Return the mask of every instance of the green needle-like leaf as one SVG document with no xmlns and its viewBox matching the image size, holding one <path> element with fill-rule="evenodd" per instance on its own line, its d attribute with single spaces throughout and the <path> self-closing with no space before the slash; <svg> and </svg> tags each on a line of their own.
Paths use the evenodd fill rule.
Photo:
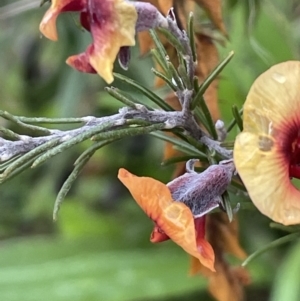
<svg viewBox="0 0 300 301">
<path fill-rule="evenodd" d="M 178 73 L 178 72 L 174 66 L 171 62 L 168 62 L 168 67 L 170 74 L 171 72 L 172 80 L 174 80 L 176 82 L 176 86 L 177 86 L 179 90 L 183 91 L 185 88 L 181 77 Z"/>
<path fill-rule="evenodd" d="M 151 49 L 151 54 L 156 62 L 160 65 L 162 69 L 165 73 L 165 74 L 169 75 L 169 72 L 167 64 L 167 60 L 164 58 L 162 58 L 158 50 L 156 49 Z"/>
<path fill-rule="evenodd" d="M 207 129 L 212 137 L 216 140 L 217 140 L 218 136 L 215 128 L 215 124 L 214 123 L 211 115 L 205 101 L 203 97 L 203 95 L 197 93 L 194 99 L 196 99 L 196 97 L 198 97 L 200 98 L 199 102 L 197 99 L 197 102 L 199 106 L 201 109 L 203 115 L 206 120 L 206 122 L 202 124 L 205 125 L 206 125 L 206 129 Z M 198 115 L 199 117 L 199 114 Z"/>
<path fill-rule="evenodd" d="M 192 102 L 191 109 L 193 109 L 197 106 L 200 101 L 201 103 L 201 97 L 205 92 L 209 86 L 217 77 L 228 63 L 229 63 L 232 58 L 234 54 L 234 53 L 232 50 L 227 57 L 218 65 L 204 81 L 200 86 L 198 92 L 197 90 L 197 94 Z"/>
<path fill-rule="evenodd" d="M 254 259 L 260 255 L 266 252 L 283 244 L 287 243 L 296 239 L 300 237 L 300 233 L 298 231 L 297 233 L 293 233 L 280 238 L 274 241 L 253 253 L 242 263 L 242 266 L 246 266 L 247 265 Z"/>
<path fill-rule="evenodd" d="M 72 185 L 77 178 L 79 174 L 82 170 L 85 165 L 94 153 L 91 153 L 90 156 L 87 156 L 83 159 L 76 165 L 75 166 L 73 170 L 64 183 L 59 192 L 55 201 L 53 212 L 53 220 L 57 221 L 57 215 L 62 202 L 64 200 Z"/>
<path fill-rule="evenodd" d="M 94 145 L 93 145 L 84 151 L 77 159 L 74 164 L 75 165 L 77 165 L 81 163 L 81 161 L 85 160 L 86 158 L 90 158 L 95 152 L 104 146 L 109 144 L 119 139 L 109 139 L 111 140 L 102 141 L 94 143 Z"/>
<path fill-rule="evenodd" d="M 229 195 L 227 191 L 225 191 L 222 196 L 223 206 L 227 214 L 229 221 L 230 222 L 232 222 L 233 218 L 233 211 L 232 209 Z"/>
<path fill-rule="evenodd" d="M 227 133 L 229 133 L 236 124 L 237 122 L 235 118 L 233 118 L 229 124 L 227 128 Z M 242 116 L 243 114 L 243 108 L 239 110 L 239 115 Z"/>
<path fill-rule="evenodd" d="M 201 159 L 205 159 L 207 158 L 205 154 L 193 146 L 186 142 L 177 138 L 175 138 L 169 135 L 166 135 L 160 132 L 155 132 L 150 134 L 155 137 L 170 143 L 174 145 L 174 147 L 177 147 L 177 149 L 192 156 L 199 157 L 203 158 Z"/>
<path fill-rule="evenodd" d="M 7 181 L 11 179 L 22 172 L 30 167 L 32 163 L 35 159 L 37 157 L 35 157 L 25 162 L 23 163 L 25 164 L 20 165 L 16 168 L 14 168 L 12 172 L 11 172 L 7 175 L 3 176 L 3 174 L 0 175 L 0 183 L 2 184 Z"/>
<path fill-rule="evenodd" d="M 177 52 L 184 54 L 185 52 L 184 48 L 180 41 L 168 30 L 164 28 L 158 28 L 158 31 L 164 35 L 170 44 L 172 44 L 172 46 L 176 48 Z"/>
<path fill-rule="evenodd" d="M 106 91 L 112 96 L 116 99 L 118 100 L 127 106 L 132 108 L 136 108 L 136 105 L 134 101 L 130 99 L 128 98 L 130 97 L 125 96 L 123 92 L 117 88 L 113 87 L 105 87 L 105 91 Z"/>
<path fill-rule="evenodd" d="M 178 68 L 178 72 L 180 76 L 182 81 L 187 89 L 191 90 L 192 88 L 192 83 L 191 83 L 189 78 L 187 74 L 187 72 L 185 66 L 183 64 L 179 64 Z"/>
<path fill-rule="evenodd" d="M 28 124 L 27 124 L 23 122 L 17 117 L 5 111 L 0 111 L 0 116 L 18 125 L 22 128 L 28 130 L 33 131 L 41 135 L 50 135 L 51 133 L 51 131 L 45 128 Z"/>
<path fill-rule="evenodd" d="M 124 137 L 133 136 L 150 133 L 151 132 L 164 129 L 166 124 L 162 123 L 158 123 L 151 125 L 147 126 L 129 127 L 129 128 L 113 130 L 102 133 L 98 135 L 93 136 L 92 139 L 94 141 L 112 139 L 120 139 Z"/>
<path fill-rule="evenodd" d="M 25 164 L 33 158 L 34 158 L 48 150 L 58 145 L 61 139 L 57 138 L 49 141 L 39 146 L 22 156 L 17 159 L 11 164 L 9 166 L 4 172 L 2 176 L 3 179 L 7 177 L 16 169 L 17 169 Z"/>
<path fill-rule="evenodd" d="M 112 125 L 112 122 L 106 122 L 106 123 L 86 131 L 70 139 L 51 149 L 39 157 L 33 162 L 32 167 L 33 168 L 43 163 L 48 159 L 62 152 L 71 147 L 88 139 L 102 131 L 103 131 L 108 128 Z"/>
<path fill-rule="evenodd" d="M 192 52 L 193 57 L 193 61 L 196 62 L 197 60 L 197 56 L 195 40 L 194 23 L 194 16 L 192 12 L 191 12 L 189 16 L 188 23 L 188 36 L 190 41 L 190 45 Z"/>
<path fill-rule="evenodd" d="M 233 105 L 232 108 L 232 113 L 236 122 L 236 123 L 238 126 L 241 132 L 242 130 L 243 132 L 243 121 L 241 117 L 240 113 L 236 105 Z"/>
<path fill-rule="evenodd" d="M 19 116 L 17 117 L 21 122 L 28 123 L 35 123 L 54 124 L 69 124 L 80 123 L 84 123 L 86 122 L 86 118 L 85 117 L 71 118 L 55 118 L 37 117 L 29 117 Z"/>
<path fill-rule="evenodd" d="M 14 132 L 8 129 L 1 126 L 0 127 L 0 132 L 2 133 L 3 137 L 4 137 L 10 140 L 15 141 L 20 140 L 21 138 L 19 134 L 17 134 Z"/>
<path fill-rule="evenodd" d="M 153 40 L 156 47 L 157 53 L 157 58 L 162 65 L 163 69 L 165 70 L 169 69 L 167 67 L 167 59 L 168 55 L 161 41 L 158 36 L 154 30 L 150 30 L 149 32 L 151 37 Z"/>
<path fill-rule="evenodd" d="M 175 84 L 173 84 L 173 82 L 166 76 L 162 73 L 153 68 L 151 70 L 154 74 L 156 76 L 160 78 L 165 81 L 168 86 L 175 92 L 177 91 L 177 88 Z"/>
<path fill-rule="evenodd" d="M 175 110 L 162 99 L 160 97 L 150 90 L 140 85 L 139 83 L 120 74 L 114 73 L 114 76 L 119 79 L 128 84 L 136 90 L 137 90 L 140 92 L 150 100 L 166 111 L 173 111 Z"/>
</svg>

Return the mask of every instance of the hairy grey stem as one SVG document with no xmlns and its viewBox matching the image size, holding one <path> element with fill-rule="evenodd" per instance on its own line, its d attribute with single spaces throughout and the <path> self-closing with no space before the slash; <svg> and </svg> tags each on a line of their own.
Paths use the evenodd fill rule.
<svg viewBox="0 0 300 301">
<path fill-rule="evenodd" d="M 159 110 L 151 111 L 140 104 L 137 109 L 133 109 L 125 107 L 119 110 L 119 113 L 114 115 L 103 117 L 83 117 L 82 120 L 86 122 L 82 127 L 70 130 L 63 131 L 61 130 L 51 130 L 51 134 L 46 136 L 32 137 L 28 136 L 24 139 L 12 141 L 0 138 L 0 162 L 3 162 L 13 157 L 27 153 L 32 150 L 45 143 L 50 141 L 59 139 L 60 142 L 64 142 L 69 140 L 88 131 L 91 131 L 105 123 L 111 123 L 112 125 L 105 130 L 107 131 L 117 129 L 125 124 L 129 120 L 138 120 L 147 122 L 150 124 L 165 123 L 165 129 L 179 128 L 183 129 L 192 137 L 203 143 L 220 154 L 225 159 L 233 157 L 229 151 L 220 146 L 218 142 L 213 140 L 204 133 L 197 123 L 192 114 L 192 113 L 187 110 L 177 111 L 168 111 L 168 112 Z"/>
</svg>

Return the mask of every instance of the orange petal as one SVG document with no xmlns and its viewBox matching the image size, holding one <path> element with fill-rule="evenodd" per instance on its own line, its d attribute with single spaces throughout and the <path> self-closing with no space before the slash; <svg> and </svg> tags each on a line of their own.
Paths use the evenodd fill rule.
<svg viewBox="0 0 300 301">
<path fill-rule="evenodd" d="M 85 2 L 85 0 L 52 0 L 51 5 L 51 6 L 47 11 L 44 16 L 40 24 L 39 28 L 42 34 L 49 39 L 52 40 L 56 41 L 58 38 L 56 26 L 56 20 L 59 14 L 65 11 L 79 11 L 83 9 Z"/>
<path fill-rule="evenodd" d="M 177 244 L 183 248 L 186 252 L 195 257 L 206 267 L 213 271 L 214 271 L 214 253 L 209 243 L 203 239 L 196 241 L 196 234 L 194 220 L 193 216 L 190 210 L 187 206 L 182 203 L 178 202 L 174 202 L 164 210 L 164 215 L 161 216 L 162 223 L 161 227 L 166 234 Z"/>
<path fill-rule="evenodd" d="M 152 178 L 146 177 L 139 177 L 132 174 L 125 169 L 121 168 L 118 175 L 119 180 L 126 186 L 138 204 L 152 220 L 156 222 L 159 227 L 165 232 L 164 229 L 160 226 L 160 222 L 158 221 L 162 215 L 162 210 L 168 207 L 173 201 L 171 194 L 167 186 L 160 182 Z"/>
<path fill-rule="evenodd" d="M 258 77 L 252 86 L 247 97 L 244 107 L 244 131 L 237 137 L 234 148 L 234 159 L 235 165 L 242 179 L 253 202 L 261 212 L 277 222 L 287 225 L 300 223 L 300 193 L 293 185 L 290 180 L 289 168 L 291 145 L 287 145 L 287 141 L 292 133 L 298 135 L 298 131 L 300 124 L 300 101 L 300 91 L 299 87 L 300 81 L 300 62 L 292 61 L 288 61 L 274 66 Z"/>
<path fill-rule="evenodd" d="M 186 252 L 199 259 L 203 265 L 212 270 L 214 270 L 214 257 L 213 252 L 208 252 L 207 245 L 203 245 L 203 249 L 198 250 L 196 242 L 196 233 L 193 215 L 188 207 L 182 203 L 173 201 L 171 194 L 167 186 L 160 182 L 151 178 L 145 177 L 138 177 L 130 173 L 124 169 L 119 169 L 118 179 L 127 187 L 136 201 L 140 206 L 153 221 L 155 221 L 158 227 L 177 244 L 183 248 Z"/>
</svg>

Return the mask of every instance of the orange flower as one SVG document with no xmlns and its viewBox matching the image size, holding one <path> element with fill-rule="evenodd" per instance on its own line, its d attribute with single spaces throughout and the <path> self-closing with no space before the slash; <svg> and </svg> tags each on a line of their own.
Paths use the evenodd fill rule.
<svg viewBox="0 0 300 301">
<path fill-rule="evenodd" d="M 69 65 L 82 72 L 93 73 L 97 73 L 108 83 L 113 82 L 113 64 L 118 54 L 121 66 L 127 68 L 130 56 L 129 47 L 135 45 L 135 32 L 159 26 L 167 26 L 167 22 L 163 16 L 159 13 L 155 7 L 147 3 L 131 2 L 124 0 L 52 0 L 51 6 L 43 18 L 40 24 L 40 31 L 48 38 L 52 40 L 57 40 L 56 19 L 60 13 L 73 11 L 80 12 L 80 20 L 81 24 L 86 30 L 90 31 L 93 39 L 93 43 L 87 47 L 86 51 L 78 55 L 71 56 L 66 60 Z"/>
<path fill-rule="evenodd" d="M 204 172 L 199 174 L 191 169 L 187 169 L 188 172 L 172 181 L 166 185 L 154 179 L 146 177 L 138 177 L 130 173 L 124 169 L 120 169 L 118 177 L 131 193 L 133 197 L 140 206 L 151 219 L 156 223 L 150 239 L 153 242 L 159 242 L 170 239 L 183 248 L 186 252 L 195 257 L 207 268 L 214 271 L 214 261 L 215 257 L 212 247 L 205 239 L 205 214 L 219 206 L 220 200 L 220 196 L 226 189 L 230 181 L 232 173 L 231 166 L 221 165 L 212 165 Z"/>
<path fill-rule="evenodd" d="M 247 97 L 244 107 L 244 131 L 237 137 L 234 148 L 234 162 L 253 202 L 261 212 L 277 222 L 287 225 L 300 223 L 300 192 L 291 182 L 291 177 L 300 178 L 300 62 L 294 61 L 288 61 L 274 66 L 258 77 L 252 86 Z"/>
<path fill-rule="evenodd" d="M 209 269 L 214 271 L 214 252 L 207 240 L 199 249 L 196 242 L 196 233 L 193 215 L 189 208 L 184 203 L 176 202 L 172 199 L 171 193 L 167 186 L 160 182 L 154 179 L 146 177 L 138 177 L 130 173 L 124 169 L 120 169 L 119 172 L 118 177 L 121 181 L 129 190 L 136 201 L 145 212 L 156 224 L 162 233 L 173 240 L 177 244 L 183 248 L 186 252 L 199 259 L 200 262 Z"/>
</svg>

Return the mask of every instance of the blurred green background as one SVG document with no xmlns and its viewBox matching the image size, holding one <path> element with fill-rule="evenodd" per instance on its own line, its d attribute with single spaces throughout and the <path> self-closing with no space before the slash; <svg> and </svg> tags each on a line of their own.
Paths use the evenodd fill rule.
<svg viewBox="0 0 300 301">
<path fill-rule="evenodd" d="M 152 224 L 138 207 L 116 177 L 119 168 L 123 167 L 139 175 L 146 175 L 167 182 L 172 175 L 172 168 L 161 167 L 163 144 L 153 138 L 147 136 L 127 139 L 111 145 L 97 152 L 71 190 L 61 209 L 58 221 L 53 224 L 52 217 L 53 205 L 57 192 L 72 169 L 72 164 L 87 145 L 84 144 L 58 156 L 35 170 L 28 171 L 0 186 L 0 301 L 33 301 L 37 300 L 66 301 L 105 300 L 109 301 L 166 300 L 211 300 L 205 289 L 206 282 L 204 278 L 187 276 L 189 258 L 183 251 L 170 242 L 152 246 L 149 240 Z M 58 19 L 59 41 L 54 43 L 41 37 L 37 27 L 47 7 L 38 8 L 39 1 L 29 0 L 16 1 L 0 0 L 0 110 L 6 110 L 15 115 L 52 117 L 101 116 L 116 113 L 121 104 L 104 92 L 105 83 L 97 76 L 78 73 L 65 64 L 66 57 L 83 51 L 90 40 L 89 34 L 81 31 L 75 24 L 74 18 L 68 14 Z M 300 5 L 298 0 L 226 0 L 224 4 L 224 16 L 230 39 L 226 46 L 219 46 L 221 58 L 231 50 L 235 50 L 235 57 L 222 73 L 219 95 L 222 118 L 228 122 L 231 118 L 231 107 L 234 103 L 240 108 L 253 81 L 259 74 L 275 63 L 291 59 L 299 59 L 300 23 Z M 295 242 L 271 251 L 253 261 L 249 266 L 253 282 L 247 289 L 247 300 L 265 301 L 300 300 L 299 284 L 300 278 L 300 244 Z M 269 228 L 270 221 L 256 211 L 244 211 L 239 214 L 241 226 L 241 244 L 249 254 L 286 233 Z M 152 89 L 153 77 L 150 71 L 152 63 L 150 58 L 140 58 L 137 46 L 133 50 L 130 68 L 125 74 Z M 135 94 L 139 100 L 142 96 L 116 81 L 114 85 Z M 0 125 L 10 127 L 7 121 L 0 120 Z M 116 64 L 116 71 L 122 72 Z"/>
</svg>

